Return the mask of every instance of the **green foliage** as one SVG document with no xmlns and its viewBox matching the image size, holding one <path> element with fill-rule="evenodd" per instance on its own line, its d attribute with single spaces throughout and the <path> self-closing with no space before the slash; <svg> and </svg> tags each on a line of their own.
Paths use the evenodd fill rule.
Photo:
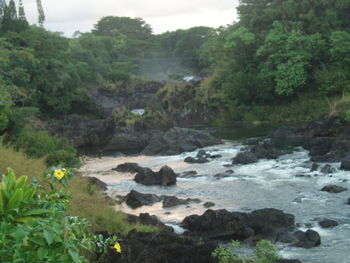
<svg viewBox="0 0 350 263">
<path fill-rule="evenodd" d="M 35 158 L 39 158 L 46 157 L 46 161 L 49 166 L 56 165 L 60 164 L 69 167 L 75 167 L 79 165 L 79 160 L 76 155 L 76 150 L 71 146 L 70 146 L 66 140 L 56 137 L 48 135 L 47 131 L 36 131 L 29 127 L 25 127 L 11 137 L 11 141 L 14 146 L 17 150 L 22 150 L 29 156 Z"/>
<path fill-rule="evenodd" d="M 278 261 L 281 257 L 276 250 L 276 246 L 270 242 L 265 240 L 262 240 L 257 243 L 254 251 L 254 255 L 245 255 L 237 254 L 236 251 L 240 245 L 239 241 L 232 241 L 230 244 L 230 248 L 219 247 L 215 249 L 215 250 L 212 254 L 212 256 L 218 259 L 220 263 L 274 263 Z"/>
<path fill-rule="evenodd" d="M 62 189 L 57 190 L 57 184 L 61 183 L 66 186 L 72 175 L 71 171 L 58 168 L 53 168 L 50 173 L 43 175 L 43 182 L 49 185 L 49 189 L 35 183 L 26 185 L 27 177 L 16 178 L 13 170 L 8 169 L 6 175 L 3 174 L 0 186 L 0 261 L 5 263 L 16 262 L 20 262 L 33 263 L 31 262 L 79 263 L 88 262 L 86 255 L 91 255 L 91 252 L 96 251 L 104 253 L 110 245 L 116 242 L 116 238 L 104 240 L 99 236 L 94 236 L 86 232 L 88 224 L 86 220 L 75 217 L 67 217 L 65 213 L 67 207 L 69 194 Z M 52 183 L 56 182 L 56 186 Z"/>
<path fill-rule="evenodd" d="M 306 94 L 315 94 L 315 98 L 322 95 L 337 96 L 349 87 L 350 83 L 349 52 L 349 30 L 350 20 L 346 14 L 350 9 L 350 3 L 342 0 L 330 1 L 303 0 L 299 1 L 281 1 L 241 0 L 238 9 L 240 22 L 223 28 L 219 28 L 201 48 L 200 52 L 202 64 L 211 72 L 211 85 L 215 90 L 214 99 L 208 98 L 208 104 L 214 103 L 225 107 L 224 111 L 231 108 L 249 108 L 252 104 L 261 107 L 278 104 L 293 103 L 293 100 L 299 100 Z M 236 111 L 231 111 L 235 118 L 238 118 Z M 251 116 L 241 116 L 239 117 L 252 119 Z"/>
</svg>

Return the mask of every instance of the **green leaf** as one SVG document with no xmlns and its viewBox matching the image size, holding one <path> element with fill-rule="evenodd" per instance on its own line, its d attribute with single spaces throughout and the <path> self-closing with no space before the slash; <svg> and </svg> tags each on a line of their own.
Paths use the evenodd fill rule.
<svg viewBox="0 0 350 263">
<path fill-rule="evenodd" d="M 81 261 L 78 253 L 75 251 L 71 249 L 69 249 L 68 252 L 74 262 L 75 263 L 80 263 Z"/>
<path fill-rule="evenodd" d="M 23 187 L 27 180 L 27 176 L 22 176 L 18 179 L 17 180 L 15 186 L 16 189 L 21 188 Z"/>
<path fill-rule="evenodd" d="M 4 214 L 5 208 L 4 200 L 3 197 L 1 189 L 0 192 L 0 214 Z"/>
<path fill-rule="evenodd" d="M 23 200 L 30 201 L 32 200 L 35 194 L 35 188 L 29 188 L 31 189 L 27 189 L 24 193 L 23 198 Z"/>
<path fill-rule="evenodd" d="M 42 260 L 46 258 L 48 254 L 48 250 L 41 247 L 41 248 L 38 249 L 37 253 L 40 260 Z"/>
<path fill-rule="evenodd" d="M 51 211 L 47 209 L 33 209 L 31 210 L 30 210 L 24 213 L 23 215 L 26 216 L 38 215 L 42 215 L 48 213 L 52 212 Z"/>
<path fill-rule="evenodd" d="M 45 229 L 43 235 L 46 240 L 48 245 L 51 245 L 54 239 L 54 237 L 52 233 L 46 230 Z"/>
<path fill-rule="evenodd" d="M 10 199 L 7 205 L 7 209 L 10 209 L 8 210 L 19 208 L 19 206 L 23 199 L 23 190 L 20 188 L 19 190 L 18 188 Z"/>
<path fill-rule="evenodd" d="M 68 185 L 68 182 L 66 178 L 64 176 L 61 181 L 62 185 L 65 187 L 69 186 Z"/>
<path fill-rule="evenodd" d="M 30 216 L 26 216 L 26 217 L 17 218 L 16 221 L 17 222 L 26 224 L 33 220 L 35 217 Z"/>
</svg>

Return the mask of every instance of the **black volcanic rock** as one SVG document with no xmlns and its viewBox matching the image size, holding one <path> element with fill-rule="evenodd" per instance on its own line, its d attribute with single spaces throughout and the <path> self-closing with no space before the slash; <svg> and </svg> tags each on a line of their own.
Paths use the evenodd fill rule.
<svg viewBox="0 0 350 263">
<path fill-rule="evenodd" d="M 321 189 L 321 191 L 325 191 L 331 193 L 339 193 L 347 190 L 348 189 L 341 186 L 333 185 L 327 185 Z"/>
<path fill-rule="evenodd" d="M 163 166 L 158 173 L 153 171 L 149 168 L 144 168 L 138 172 L 134 178 L 135 182 L 146 185 L 155 185 L 170 186 L 176 184 L 176 179 L 177 175 L 175 173 L 171 168 L 167 166 Z"/>
<path fill-rule="evenodd" d="M 294 216 L 290 214 L 287 214 L 280 210 L 274 209 L 262 209 L 254 211 L 251 213 L 233 212 L 229 212 L 223 209 L 214 211 L 209 209 L 202 215 L 192 215 L 185 218 L 182 223 L 182 226 L 194 234 L 210 238 L 227 238 L 241 240 L 245 240 L 247 237 L 247 232 L 252 232 L 246 229 L 250 229 L 254 231 L 255 236 L 261 239 L 271 239 L 271 232 L 273 236 L 273 242 L 277 241 L 280 234 L 286 232 L 295 227 L 294 222 Z"/>
<path fill-rule="evenodd" d="M 155 203 L 160 201 L 160 199 L 157 195 L 151 194 L 146 194 L 140 193 L 134 190 L 133 190 L 128 194 L 126 195 L 125 199 L 124 199 L 127 205 L 133 208 L 137 208 L 142 206 L 145 205 L 151 205 Z"/>
<path fill-rule="evenodd" d="M 321 239 L 320 235 L 315 231 L 310 229 L 305 232 L 301 231 L 300 230 L 295 232 L 293 235 L 293 237 L 295 240 L 292 245 L 293 246 L 307 248 L 311 248 L 317 246 L 319 246 L 321 243 Z"/>
</svg>

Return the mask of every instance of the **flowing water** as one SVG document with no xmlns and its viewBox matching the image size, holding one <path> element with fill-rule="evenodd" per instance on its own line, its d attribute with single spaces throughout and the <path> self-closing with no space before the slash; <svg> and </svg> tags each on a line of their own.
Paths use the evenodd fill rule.
<svg viewBox="0 0 350 263">
<path fill-rule="evenodd" d="M 210 154 L 219 154 L 223 157 L 204 164 L 189 164 L 182 161 L 188 156 L 196 156 L 197 151 L 173 156 L 128 156 L 93 158 L 88 158 L 81 170 L 85 175 L 97 177 L 108 184 L 108 194 L 113 197 L 117 195 L 125 195 L 133 189 L 142 193 L 151 193 L 159 195 L 173 195 L 179 198 L 199 198 L 202 202 L 198 204 L 181 205 L 176 207 L 163 209 L 161 201 L 151 206 L 146 206 L 136 209 L 132 209 L 123 204 L 116 207 L 128 213 L 137 215 L 144 212 L 156 215 L 164 222 L 175 227 L 177 232 L 183 231 L 178 225 L 186 216 L 194 214 L 201 214 L 207 209 L 202 206 L 207 200 L 215 203 L 214 209 L 226 209 L 230 211 L 239 211 L 248 212 L 262 208 L 276 208 L 295 215 L 295 221 L 300 225 L 300 229 L 305 230 L 306 226 L 320 232 L 322 245 L 312 249 L 294 248 L 279 243 L 279 248 L 282 255 L 287 258 L 297 258 L 306 263 L 349 263 L 350 235 L 350 205 L 345 204 L 347 199 L 350 195 L 349 191 L 336 194 L 319 191 L 322 187 L 328 184 L 335 184 L 350 188 L 349 177 L 349 172 L 339 170 L 340 163 L 331 164 L 337 171 L 329 176 L 318 171 L 310 172 L 311 165 L 307 152 L 299 147 L 291 154 L 282 156 L 276 160 L 261 160 L 257 163 L 246 165 L 236 165 L 229 167 L 231 160 L 245 145 L 238 142 L 228 141 L 221 145 L 205 148 Z M 194 170 L 198 174 L 194 177 L 179 176 L 176 186 L 167 187 L 155 186 L 144 186 L 133 182 L 134 174 L 116 172 L 111 169 L 124 162 L 135 162 L 142 166 L 158 170 L 164 165 L 168 165 L 180 174 L 184 172 Z M 337 220 L 341 225 L 330 229 L 322 229 L 317 224 L 319 218 L 327 218 Z M 218 180 L 213 176 L 218 173 L 223 173 L 228 170 L 235 171 L 228 177 Z M 308 175 L 303 177 L 297 175 Z"/>
</svg>

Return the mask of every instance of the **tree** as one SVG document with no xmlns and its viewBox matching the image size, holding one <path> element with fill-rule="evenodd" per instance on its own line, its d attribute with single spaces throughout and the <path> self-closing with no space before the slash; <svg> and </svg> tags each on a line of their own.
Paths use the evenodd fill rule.
<svg viewBox="0 0 350 263">
<path fill-rule="evenodd" d="M 36 0 L 38 13 L 38 22 L 40 27 L 43 27 L 45 19 L 45 15 L 41 0 Z"/>
<path fill-rule="evenodd" d="M 20 20 L 25 21 L 26 21 L 25 11 L 24 8 L 22 0 L 19 0 L 18 11 L 18 16 Z"/>
</svg>

